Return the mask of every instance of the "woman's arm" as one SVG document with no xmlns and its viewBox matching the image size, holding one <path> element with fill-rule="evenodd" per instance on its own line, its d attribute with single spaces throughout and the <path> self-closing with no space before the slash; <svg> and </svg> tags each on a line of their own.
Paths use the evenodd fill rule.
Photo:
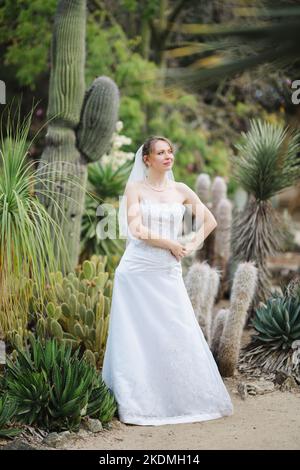
<svg viewBox="0 0 300 470">
<path fill-rule="evenodd" d="M 193 231 L 192 234 L 193 234 L 192 241 L 187 242 L 185 245 L 189 253 L 197 249 L 202 245 L 209 234 L 216 228 L 217 224 L 216 220 L 213 215 L 205 205 L 201 201 L 196 193 L 188 186 L 184 183 L 180 183 L 181 189 L 185 197 L 184 204 L 190 206 L 192 213 L 196 219 L 196 227 L 200 226 L 197 231 Z"/>
<path fill-rule="evenodd" d="M 124 193 L 124 195 L 127 199 L 127 218 L 128 226 L 132 235 L 138 239 L 144 240 L 148 243 L 153 246 L 169 249 L 170 240 L 162 238 L 155 232 L 146 227 L 142 222 L 142 219 L 140 210 L 140 206 L 137 187 L 135 182 L 129 182 L 126 186 Z"/>
</svg>

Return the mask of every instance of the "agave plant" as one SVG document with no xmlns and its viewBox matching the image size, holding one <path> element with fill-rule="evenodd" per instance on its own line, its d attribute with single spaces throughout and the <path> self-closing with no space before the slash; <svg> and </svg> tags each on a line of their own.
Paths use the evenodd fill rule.
<svg viewBox="0 0 300 470">
<path fill-rule="evenodd" d="M 90 413 L 104 422 L 111 420 L 117 408 L 114 396 L 104 383 L 100 375 L 93 366 L 82 357 L 78 357 L 78 350 L 73 353 L 71 345 L 61 344 L 54 339 L 41 342 L 30 334 L 30 344 L 24 349 L 16 349 L 17 355 L 15 360 L 9 358 L 7 362 L 7 369 L 5 375 L 5 382 L 9 396 L 17 403 L 16 420 L 27 424 L 34 424 L 49 430 L 61 430 L 65 429 L 78 430 L 82 418 Z"/>
<path fill-rule="evenodd" d="M 248 200 L 243 211 L 234 213 L 232 227 L 231 248 L 233 260 L 237 262 L 252 261 L 256 262 L 259 269 L 258 287 L 253 303 L 253 309 L 257 307 L 260 301 L 265 301 L 271 295 L 271 275 L 267 265 L 267 257 L 273 255 L 281 249 L 281 245 L 284 241 L 283 222 L 274 209 L 270 199 L 278 192 L 292 185 L 300 176 L 300 167 L 297 155 L 300 149 L 300 134 L 296 129 L 286 128 L 258 120 L 250 120 L 250 130 L 246 133 L 242 132 L 242 140 L 236 146 L 239 151 L 239 156 L 233 160 L 233 176 L 248 194 Z"/>
<path fill-rule="evenodd" d="M 102 165 L 101 162 L 95 162 L 88 165 L 88 180 L 92 186 L 92 188 L 96 193 L 99 198 L 104 200 L 107 198 L 111 198 L 115 197 L 122 192 L 130 170 L 132 165 L 132 161 L 128 160 L 116 169 L 113 169 L 112 165 L 108 163 L 109 164 Z"/>
<path fill-rule="evenodd" d="M 269 298 L 267 304 L 257 309 L 255 316 L 252 321 L 252 325 L 257 330 L 258 334 L 254 340 L 260 343 L 268 343 L 269 347 L 276 350 L 283 349 L 289 349 L 294 341 L 300 338 L 300 305 L 299 300 L 293 297 L 287 298 L 278 296 L 278 297 Z"/>
<path fill-rule="evenodd" d="M 54 251 L 54 241 L 61 247 L 62 253 L 67 254 L 64 241 L 59 227 L 48 213 L 35 194 L 35 187 L 38 182 L 46 189 L 40 189 L 51 198 L 51 193 L 47 188 L 49 181 L 49 174 L 45 180 L 42 174 L 38 175 L 33 163 L 29 158 L 29 150 L 38 133 L 30 140 L 28 138 L 33 110 L 21 122 L 20 113 L 20 106 L 16 107 L 17 117 L 11 114 L 10 106 L 6 108 L 8 112 L 4 130 L 4 111 L 1 116 L 0 137 L 0 277 L 0 330 L 4 336 L 12 329 L 25 328 L 27 321 L 27 312 L 28 302 L 31 295 L 31 283 L 27 281 L 33 278 L 36 282 L 36 295 L 42 298 L 48 272 L 58 269 L 58 261 Z M 62 254 L 61 263 L 67 263 L 67 258 Z"/>
<path fill-rule="evenodd" d="M 243 350 L 241 357 L 241 363 L 249 369 L 258 368 L 264 371 L 270 372 L 274 372 L 279 369 L 290 374 L 294 374 L 298 381 L 300 378 L 300 364 L 297 364 L 293 359 L 294 350 L 300 337 L 300 298 L 298 294 L 289 296 L 274 292 L 267 302 L 257 309 L 251 323 L 256 331 L 250 342 Z"/>
<path fill-rule="evenodd" d="M 16 402 L 9 397 L 7 392 L 0 397 L 0 437 L 7 438 L 12 438 L 19 434 L 22 430 L 17 428 L 11 427 L 11 422 L 16 414 L 17 408 Z"/>
</svg>

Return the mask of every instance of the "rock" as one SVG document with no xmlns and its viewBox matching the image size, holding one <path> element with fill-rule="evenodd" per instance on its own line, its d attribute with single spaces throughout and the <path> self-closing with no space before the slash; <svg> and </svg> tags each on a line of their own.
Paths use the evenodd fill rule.
<svg viewBox="0 0 300 470">
<path fill-rule="evenodd" d="M 10 442 L 4 446 L 2 446 L 1 445 L 0 450 L 37 450 L 37 448 L 31 445 L 27 442 L 19 438 L 17 438 Z"/>
<path fill-rule="evenodd" d="M 247 396 L 247 388 L 245 383 L 243 382 L 241 382 L 237 384 L 237 389 L 238 393 L 243 400 L 245 400 Z"/>
<path fill-rule="evenodd" d="M 108 429 L 108 430 L 112 429 L 112 423 L 108 422 L 106 423 L 104 423 L 103 428 Z"/>
<path fill-rule="evenodd" d="M 274 391 L 275 387 L 273 382 L 262 379 L 259 380 L 254 382 L 248 383 L 247 384 L 247 389 L 248 393 L 254 395 L 258 394 L 262 394 Z"/>
<path fill-rule="evenodd" d="M 65 431 L 60 433 L 54 432 L 50 433 L 47 437 L 44 438 L 42 442 L 43 444 L 48 446 L 49 447 L 58 448 L 63 446 L 69 441 L 72 436 L 72 435 L 69 431 Z"/>
<path fill-rule="evenodd" d="M 285 391 L 300 390 L 300 388 L 296 382 L 293 376 L 289 375 L 281 384 L 279 388 L 280 388 L 281 391 Z"/>
<path fill-rule="evenodd" d="M 103 431 L 103 427 L 101 421 L 97 419 L 93 419 L 88 417 L 88 418 L 83 421 L 82 423 L 83 429 L 85 429 L 93 433 L 97 433 Z"/>
<path fill-rule="evenodd" d="M 83 438 L 87 436 L 88 436 L 88 431 L 85 429 L 81 427 L 80 428 L 79 430 L 74 437 Z"/>
<path fill-rule="evenodd" d="M 281 385 L 289 376 L 289 374 L 283 371 L 279 370 L 280 371 L 276 371 L 275 382 L 277 384 Z"/>
<path fill-rule="evenodd" d="M 239 382 L 237 386 L 237 389 L 238 393 L 243 400 L 248 396 L 246 395 L 254 395 L 267 393 L 275 390 L 275 387 L 273 382 L 261 378 L 259 380 L 251 382 Z"/>
</svg>

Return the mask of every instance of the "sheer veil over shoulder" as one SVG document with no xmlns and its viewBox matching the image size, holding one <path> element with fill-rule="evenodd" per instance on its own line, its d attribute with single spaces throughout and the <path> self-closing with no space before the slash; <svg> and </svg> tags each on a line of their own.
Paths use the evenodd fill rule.
<svg viewBox="0 0 300 470">
<path fill-rule="evenodd" d="M 142 425 L 160 425 L 174 423 L 195 422 L 215 419 L 233 414 L 233 406 L 229 394 L 221 377 L 216 363 L 197 320 L 183 280 L 181 263 L 169 250 L 151 245 L 148 241 L 133 237 L 128 226 L 126 197 L 122 196 L 119 208 L 119 224 L 120 234 L 127 237 L 125 250 L 115 271 L 107 340 L 102 370 L 102 378 L 114 394 L 118 405 L 118 417 L 121 422 Z M 162 237 L 177 239 L 181 229 L 185 206 L 180 202 L 158 203 L 144 197 L 140 203 L 142 222 Z M 142 145 L 136 153 L 133 167 L 128 182 L 144 180 L 146 167 L 142 159 Z M 168 178 L 174 180 L 173 172 L 169 169 Z"/>
</svg>

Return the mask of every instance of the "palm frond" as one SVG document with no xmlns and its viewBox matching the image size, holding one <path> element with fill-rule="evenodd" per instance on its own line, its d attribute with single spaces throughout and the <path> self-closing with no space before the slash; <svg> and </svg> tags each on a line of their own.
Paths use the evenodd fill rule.
<svg viewBox="0 0 300 470">
<path fill-rule="evenodd" d="M 178 85 L 185 86 L 196 90 L 212 84 L 246 70 L 267 62 L 272 62 L 279 68 L 284 68 L 299 61 L 298 45 L 300 40 L 300 6 L 295 6 L 280 8 L 275 7 L 271 9 L 263 8 L 251 8 L 236 10 L 240 17 L 235 18 L 235 23 L 226 25 L 210 24 L 194 24 L 172 25 L 173 32 L 177 30 L 182 34 L 197 35 L 201 36 L 201 42 L 195 42 L 190 45 L 184 42 L 175 46 L 171 45 L 165 52 L 166 58 L 179 57 L 193 58 L 196 53 L 196 59 L 189 65 L 185 67 L 170 67 L 162 72 L 165 77 L 167 87 L 171 88 Z"/>
</svg>

